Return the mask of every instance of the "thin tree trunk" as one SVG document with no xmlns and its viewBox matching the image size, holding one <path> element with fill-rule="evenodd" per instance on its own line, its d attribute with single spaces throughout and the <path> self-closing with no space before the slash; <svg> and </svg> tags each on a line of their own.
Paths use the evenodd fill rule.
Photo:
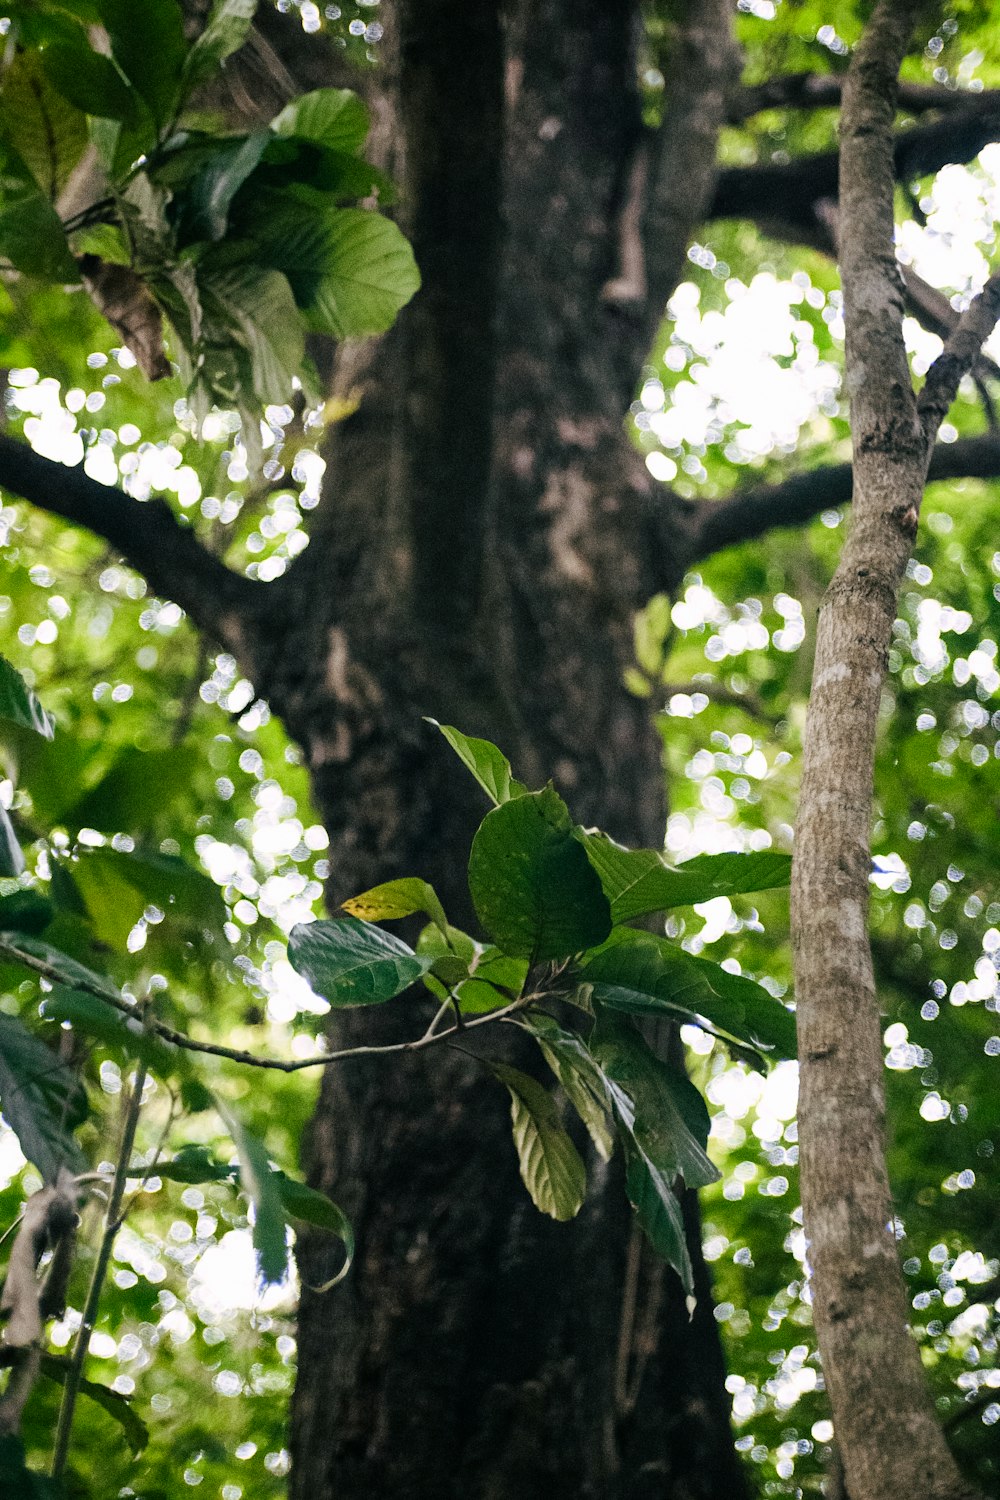
<svg viewBox="0 0 1000 1500">
<path fill-rule="evenodd" d="M 842 108 L 840 233 L 854 460 L 852 531 L 820 612 L 796 837 L 792 896 L 801 1078 L 799 1120 L 801 1180 L 817 1333 L 850 1500 L 954 1500 L 971 1493 L 948 1450 L 908 1325 L 907 1298 L 897 1255 L 894 1213 L 886 1169 L 881 1024 L 868 938 L 869 844 L 876 728 L 899 587 L 911 551 L 934 432 L 996 316 L 994 287 L 972 309 L 931 371 L 919 402 L 914 395 L 902 332 L 903 292 L 894 252 L 891 135 L 896 76 L 910 37 L 913 7 L 883 0 L 852 60 Z"/>
</svg>

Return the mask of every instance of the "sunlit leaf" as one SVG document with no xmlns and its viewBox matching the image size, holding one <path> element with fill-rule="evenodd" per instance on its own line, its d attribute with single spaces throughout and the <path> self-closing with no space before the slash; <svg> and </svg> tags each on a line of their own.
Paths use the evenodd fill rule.
<svg viewBox="0 0 1000 1500">
<path fill-rule="evenodd" d="M 27 685 L 23 678 L 4 657 L 0 657 L 0 718 L 33 730 L 47 739 L 53 739 L 55 722 L 54 717 L 44 709 L 35 694 Z"/>
<path fill-rule="evenodd" d="M 586 1188 L 586 1170 L 577 1150 L 561 1123 L 555 1104 L 542 1085 L 525 1073 L 503 1064 L 492 1064 L 491 1068 L 497 1078 L 506 1085 L 511 1095 L 513 1133 L 522 1179 L 533 1201 L 540 1211 L 555 1219 L 563 1221 L 573 1218 L 581 1208 Z"/>
<path fill-rule="evenodd" d="M 330 148 L 355 153 L 362 147 L 368 134 L 369 122 L 367 107 L 356 94 L 347 89 L 323 88 L 304 94 L 287 104 L 271 123 L 272 130 L 279 136 L 296 136 Z"/>
<path fill-rule="evenodd" d="M 293 967 L 308 980 L 316 992 L 336 1008 L 383 1003 L 401 993 L 428 972 L 434 961 L 434 955 L 417 953 L 394 935 L 353 917 L 295 925 L 289 938 L 288 957 Z"/>
<path fill-rule="evenodd" d="M 424 880 L 411 877 L 386 882 L 342 903 L 343 909 L 352 915 L 370 922 L 399 919 L 418 913 L 425 913 L 443 932 L 447 927 L 447 919 L 443 908 L 432 886 Z"/>
<path fill-rule="evenodd" d="M 513 778 L 509 761 L 496 746 L 487 740 L 466 735 L 452 726 L 439 724 L 435 719 L 427 719 L 428 723 L 439 729 L 445 739 L 497 807 L 515 797 L 523 795 L 529 789 Z"/>
<path fill-rule="evenodd" d="M 632 850 L 616 843 L 605 834 L 580 830 L 579 837 L 611 903 L 613 920 L 618 924 L 648 913 L 703 902 L 715 897 L 749 893 L 788 885 L 790 878 L 791 856 L 772 850 L 699 856 L 676 867 L 668 865 L 665 856 L 654 850 Z"/>
</svg>

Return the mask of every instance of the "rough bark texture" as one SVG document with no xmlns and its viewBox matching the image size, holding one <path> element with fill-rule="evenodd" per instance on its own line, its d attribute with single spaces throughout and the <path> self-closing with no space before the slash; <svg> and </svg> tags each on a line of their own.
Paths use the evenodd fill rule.
<svg viewBox="0 0 1000 1500">
<path fill-rule="evenodd" d="M 622 415 L 644 355 L 635 328 L 601 305 L 600 290 L 619 265 L 621 213 L 639 134 L 631 4 L 546 2 L 508 16 L 503 64 L 489 6 L 431 5 L 432 47 L 423 6 L 398 8 L 406 166 L 404 184 L 427 290 L 366 367 L 367 395 L 330 458 L 343 591 L 321 627 L 332 645 L 322 681 L 281 682 L 290 657 L 272 662 L 271 699 L 306 746 L 316 791 L 334 840 L 334 899 L 397 872 L 433 877 L 450 910 L 465 916 L 464 857 L 481 801 L 419 716 L 427 713 L 499 739 L 531 782 L 553 774 L 579 816 L 641 843 L 662 838 L 659 754 L 643 707 L 618 687 L 631 653 L 632 611 L 657 585 L 653 485 L 623 433 Z M 329 1073 L 308 1146 L 312 1178 L 343 1201 L 359 1232 L 360 1264 L 341 1297 L 303 1297 L 293 1432 L 294 1496 L 365 1497 L 720 1496 L 744 1493 L 729 1433 L 723 1370 L 692 1198 L 687 1207 L 701 1295 L 691 1322 L 676 1279 L 635 1246 L 617 1167 L 594 1164 L 591 1198 L 572 1228 L 539 1217 L 519 1184 L 504 1095 L 463 1057 L 442 1055 L 392 1072 L 374 1068 Z M 481 197 L 473 224 L 449 180 L 444 147 L 472 122 L 480 132 L 469 148 L 469 180 Z M 325 1247 L 309 1246 L 302 1261 L 306 1282 L 323 1280 Z M 501 81 L 506 93 L 504 140 L 494 102 Z M 446 82 L 466 68 L 476 77 L 466 89 Z M 373 564 L 372 534 L 388 539 Z"/>
<path fill-rule="evenodd" d="M 821 610 L 806 739 L 793 877 L 793 919 L 800 1064 L 799 1140 L 804 1217 L 812 1274 L 814 1318 L 848 1491 L 853 1500 L 886 1500 L 903 1495 L 950 1500 L 969 1493 L 947 1448 L 907 1325 L 908 1307 L 898 1260 L 885 1156 L 883 1060 L 879 1009 L 867 933 L 869 850 L 875 734 L 899 587 L 914 538 L 931 443 L 936 427 L 996 317 L 992 285 L 971 311 L 930 373 L 920 406 L 913 391 L 902 333 L 903 291 L 893 248 L 893 171 L 891 135 L 895 81 L 913 21 L 909 6 L 882 1 L 854 58 L 845 88 L 841 122 L 840 235 L 854 460 L 852 531 Z"/>
</svg>

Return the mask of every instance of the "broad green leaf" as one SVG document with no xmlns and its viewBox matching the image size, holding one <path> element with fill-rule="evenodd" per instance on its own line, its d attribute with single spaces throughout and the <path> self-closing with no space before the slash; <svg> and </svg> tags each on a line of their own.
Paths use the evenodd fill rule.
<svg viewBox="0 0 1000 1500">
<path fill-rule="evenodd" d="M 53 918 L 54 908 L 51 902 L 35 890 L 26 889 L 15 891 L 0 898 L 0 931 L 18 932 L 36 935 L 42 932 Z"/>
<path fill-rule="evenodd" d="M 409 946 L 393 935 L 354 917 L 295 925 L 289 937 L 288 956 L 293 967 L 308 980 L 314 990 L 336 1008 L 383 1003 L 401 993 L 428 972 L 434 961 L 433 955 L 415 953 Z"/>
<path fill-rule="evenodd" d="M 292 379 L 300 373 L 304 356 L 304 332 L 288 280 L 276 269 L 269 270 L 248 264 L 223 266 L 204 261 L 198 271 L 198 284 L 208 339 L 223 345 L 232 338 L 246 351 L 250 364 L 253 391 L 261 403 L 286 402 L 292 389 Z"/>
<path fill-rule="evenodd" d="M 275 1173 L 285 1211 L 289 1216 L 334 1234 L 343 1242 L 346 1260 L 337 1275 L 324 1284 L 323 1290 L 329 1289 L 347 1275 L 354 1257 L 355 1241 L 352 1225 L 338 1205 L 320 1191 L 287 1176 L 282 1172 Z"/>
<path fill-rule="evenodd" d="M 197 1184 L 213 1181 L 234 1181 L 238 1171 L 237 1166 L 218 1162 L 211 1151 L 205 1146 L 191 1144 L 181 1147 L 170 1161 L 157 1163 L 155 1174 L 164 1179 L 189 1184 Z"/>
<path fill-rule="evenodd" d="M 610 910 L 599 881 L 575 836 L 565 805 L 551 787 L 540 792 L 523 794 L 489 812 L 473 840 L 469 869 L 469 887 L 479 920 L 504 952 L 534 962 L 563 959 L 606 940 L 611 928 Z"/>
<path fill-rule="evenodd" d="M 369 120 L 367 108 L 356 94 L 347 89 L 323 88 L 305 94 L 287 104 L 271 122 L 271 128 L 278 136 L 292 136 L 311 141 L 329 148 L 355 153 L 362 147 L 368 134 Z"/>
<path fill-rule="evenodd" d="M 147 1446 L 149 1439 L 149 1430 L 135 1409 L 130 1399 L 109 1387 L 90 1379 L 80 1378 L 77 1387 L 80 1393 L 101 1407 L 120 1427 L 133 1456 L 139 1455 Z M 41 1373 L 60 1384 L 64 1384 L 72 1364 L 70 1357 L 44 1352 L 41 1357 Z"/>
<path fill-rule="evenodd" d="M 207 158 L 197 174 L 175 198 L 173 207 L 177 215 L 179 243 L 188 244 L 200 241 L 219 241 L 226 235 L 230 205 L 235 195 L 257 166 L 270 139 L 269 131 L 261 130 L 247 136 L 215 140 L 215 148 Z"/>
<path fill-rule="evenodd" d="M 678 1274 L 687 1293 L 693 1292 L 693 1274 L 686 1240 L 681 1206 L 672 1184 L 672 1175 L 662 1172 L 632 1137 L 625 1137 L 626 1172 L 626 1192 L 643 1230 L 654 1249 Z"/>
<path fill-rule="evenodd" d="M 157 125 L 163 126 L 169 119 L 177 101 L 187 49 L 184 37 L 182 11 L 176 0 L 142 0 L 140 19 L 133 0 L 98 0 L 101 19 L 110 37 L 114 59 L 132 85 L 145 101 Z"/>
<path fill-rule="evenodd" d="M 22 274 L 45 281 L 64 284 L 80 282 L 79 270 L 72 256 L 60 221 L 51 203 L 13 154 L 0 143 L 0 255 Z"/>
<path fill-rule="evenodd" d="M 795 1017 L 762 987 L 745 976 L 731 974 L 713 961 L 690 955 L 674 943 L 650 933 L 625 929 L 616 931 L 614 939 L 585 963 L 580 971 L 582 981 L 593 986 L 594 998 L 612 1009 L 634 1013 L 661 1014 L 668 1012 L 695 1023 L 700 1017 L 736 1038 L 788 1058 L 795 1055 Z"/>
<path fill-rule="evenodd" d="M 608 1081 L 611 1103 L 619 1123 L 653 1165 L 670 1178 L 680 1174 L 688 1186 L 699 1187 L 717 1181 L 720 1174 L 705 1152 L 710 1125 L 708 1111 L 702 1096 L 682 1071 L 663 1063 L 633 1026 L 602 1011 L 590 1040 L 590 1049 Z"/>
<path fill-rule="evenodd" d="M 201 33 L 189 50 L 183 69 L 183 90 L 185 94 L 212 75 L 228 57 L 242 46 L 249 36 L 257 6 L 257 0 L 215 0 Z"/>
<path fill-rule="evenodd" d="M 87 967 L 52 945 L 26 932 L 0 932 L 0 952 L 12 960 L 24 962 L 33 973 L 43 972 L 51 981 L 64 983 L 67 987 L 99 992 L 113 999 L 121 998 L 119 992 L 110 980 Z M 43 967 L 42 971 L 26 960 L 34 960 Z"/>
<path fill-rule="evenodd" d="M 444 910 L 432 886 L 427 882 L 415 877 L 386 882 L 342 903 L 343 909 L 352 915 L 370 922 L 400 919 L 416 913 L 425 913 L 444 933 L 448 926 Z"/>
<path fill-rule="evenodd" d="M 181 797 L 188 794 L 199 757 L 194 748 L 181 746 L 172 749 L 144 751 L 134 747 L 126 747 L 103 778 L 63 815 L 63 820 L 70 829 L 86 827 L 105 833 L 142 833 L 157 825 L 166 811 Z"/>
<path fill-rule="evenodd" d="M 84 32 L 80 29 L 79 36 L 59 41 L 46 48 L 38 55 L 46 76 L 54 88 L 73 105 L 90 115 L 123 122 L 138 123 L 146 112 L 144 103 L 119 70 L 112 59 L 94 50 L 90 45 Z"/>
<path fill-rule="evenodd" d="M 0 806 L 0 876 L 18 877 L 25 869 L 25 859 L 8 812 Z"/>
<path fill-rule="evenodd" d="M 464 1013 L 481 1014 L 506 1006 L 522 990 L 529 966 L 526 960 L 512 957 L 501 952 L 495 945 L 478 943 L 466 933 L 448 924 L 444 930 L 433 924 L 423 928 L 417 942 L 417 952 L 433 955 L 433 968 L 424 978 L 424 985 L 442 1000 L 447 992 L 445 986 L 451 989 Z"/>
<path fill-rule="evenodd" d="M 49 740 L 53 739 L 55 722 L 53 716 L 43 708 L 35 694 L 27 685 L 23 678 L 4 657 L 0 657 L 0 718 L 32 730 Z"/>
<path fill-rule="evenodd" d="M 648 913 L 702 902 L 718 896 L 748 893 L 787 885 L 790 877 L 791 856 L 773 850 L 699 856 L 676 867 L 670 866 L 663 855 L 653 850 L 628 850 L 604 834 L 579 830 L 579 836 L 609 900 L 616 925 Z"/>
<path fill-rule="evenodd" d="M 180 1091 L 181 1102 L 186 1110 L 192 1113 L 200 1113 L 214 1106 L 214 1098 L 209 1089 L 196 1077 L 188 1076 L 181 1082 Z"/>
<path fill-rule="evenodd" d="M 17 54 L 4 70 L 0 98 L 0 121 L 10 146 L 27 166 L 39 188 L 51 203 L 55 201 L 89 144 L 85 115 L 55 90 L 46 75 L 39 54 L 25 51 Z"/>
<path fill-rule="evenodd" d="M 60 1167 L 65 1166 L 75 1173 L 83 1170 L 84 1160 L 80 1149 L 70 1132 L 86 1118 L 88 1109 L 86 1093 L 77 1076 L 61 1062 L 52 1050 L 28 1031 L 16 1017 L 0 1013 L 0 1110 L 17 1137 L 24 1155 L 35 1165 L 47 1183 L 55 1183 Z"/>
<path fill-rule="evenodd" d="M 586 1188 L 585 1166 L 571 1139 L 561 1124 L 555 1103 L 540 1083 L 523 1072 L 503 1064 L 491 1064 L 491 1069 L 497 1078 L 506 1085 L 511 1095 L 513 1135 L 523 1181 L 537 1209 L 557 1220 L 565 1221 L 574 1217 L 582 1205 Z"/>
<path fill-rule="evenodd" d="M 129 853 L 101 847 L 81 854 L 71 867 L 72 877 L 83 898 L 97 938 L 125 952 L 129 934 L 150 906 L 157 907 L 168 921 L 178 924 L 192 934 L 218 936 L 227 917 L 219 889 L 207 876 L 177 857 L 139 849 Z"/>
<path fill-rule="evenodd" d="M 144 1028 L 138 1015 L 129 1017 L 96 996 L 57 984 L 43 999 L 40 1012 L 45 1018 L 60 1023 L 68 1022 L 76 1030 L 104 1043 L 125 1057 L 138 1058 L 162 1077 L 172 1077 L 178 1062 L 178 1049 Z"/>
<path fill-rule="evenodd" d="M 396 225 L 378 213 L 355 208 L 321 208 L 282 193 L 270 193 L 258 199 L 250 223 L 244 210 L 239 230 L 252 245 L 254 258 L 284 274 L 312 330 L 342 338 L 383 332 L 390 327 L 399 311 L 419 289 L 420 278 L 410 245 Z"/>
<path fill-rule="evenodd" d="M 527 1012 L 521 1023 L 535 1039 L 546 1061 L 582 1120 L 598 1152 L 604 1160 L 609 1160 L 613 1148 L 613 1137 L 608 1124 L 609 1102 L 607 1087 L 600 1069 L 581 1037 L 560 1027 L 556 1021 L 542 1012 Z"/>
<path fill-rule="evenodd" d="M 439 729 L 445 739 L 496 806 L 527 793 L 529 789 L 513 778 L 509 761 L 496 746 L 487 740 L 465 735 L 452 726 L 439 724 L 435 719 L 427 719 L 428 723 Z"/>
<path fill-rule="evenodd" d="M 241 1185 L 254 1206 L 253 1243 L 257 1253 L 259 1273 L 264 1285 L 283 1281 L 288 1269 L 288 1253 L 286 1235 L 286 1222 L 278 1176 L 271 1167 L 264 1144 L 225 1103 L 217 1099 L 217 1107 L 232 1136 L 239 1157 Z"/>
</svg>

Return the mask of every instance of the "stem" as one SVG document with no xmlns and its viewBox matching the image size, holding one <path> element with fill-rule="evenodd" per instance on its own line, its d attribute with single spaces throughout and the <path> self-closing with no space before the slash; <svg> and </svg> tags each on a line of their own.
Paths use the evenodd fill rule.
<svg viewBox="0 0 1000 1500">
<path fill-rule="evenodd" d="M 52 1467 L 52 1478 L 57 1481 L 61 1478 L 67 1461 L 73 1420 L 85 1360 L 88 1352 L 115 1238 L 124 1218 L 121 1208 L 139 1118 L 147 1069 L 141 1062 L 137 1068 L 123 1126 L 122 1139 L 105 1216 L 104 1229 L 88 1292 L 81 1325 L 65 1381 L 58 1423 Z"/>
<path fill-rule="evenodd" d="M 415 1040 L 378 1046 L 364 1045 L 323 1054 L 312 1058 L 289 1060 L 259 1057 L 251 1052 L 206 1042 L 199 1042 L 150 1017 L 144 1022 L 148 1031 L 182 1050 L 219 1057 L 244 1065 L 261 1069 L 291 1073 L 314 1067 L 324 1067 L 353 1057 L 396 1054 L 421 1050 L 440 1043 L 459 1033 L 503 1019 L 541 998 L 539 993 L 519 997 L 500 1009 L 466 1020 L 441 1032 L 433 1030 L 439 1017 L 435 1017 L 428 1031 Z M 54 966 L 21 949 L 4 935 L 0 940 L 0 950 L 54 983 L 64 984 L 66 980 Z M 80 977 L 73 979 L 74 988 L 92 995 L 131 1019 L 140 1019 L 139 1008 Z M 444 1008 L 452 1004 L 450 997 Z"/>
</svg>

